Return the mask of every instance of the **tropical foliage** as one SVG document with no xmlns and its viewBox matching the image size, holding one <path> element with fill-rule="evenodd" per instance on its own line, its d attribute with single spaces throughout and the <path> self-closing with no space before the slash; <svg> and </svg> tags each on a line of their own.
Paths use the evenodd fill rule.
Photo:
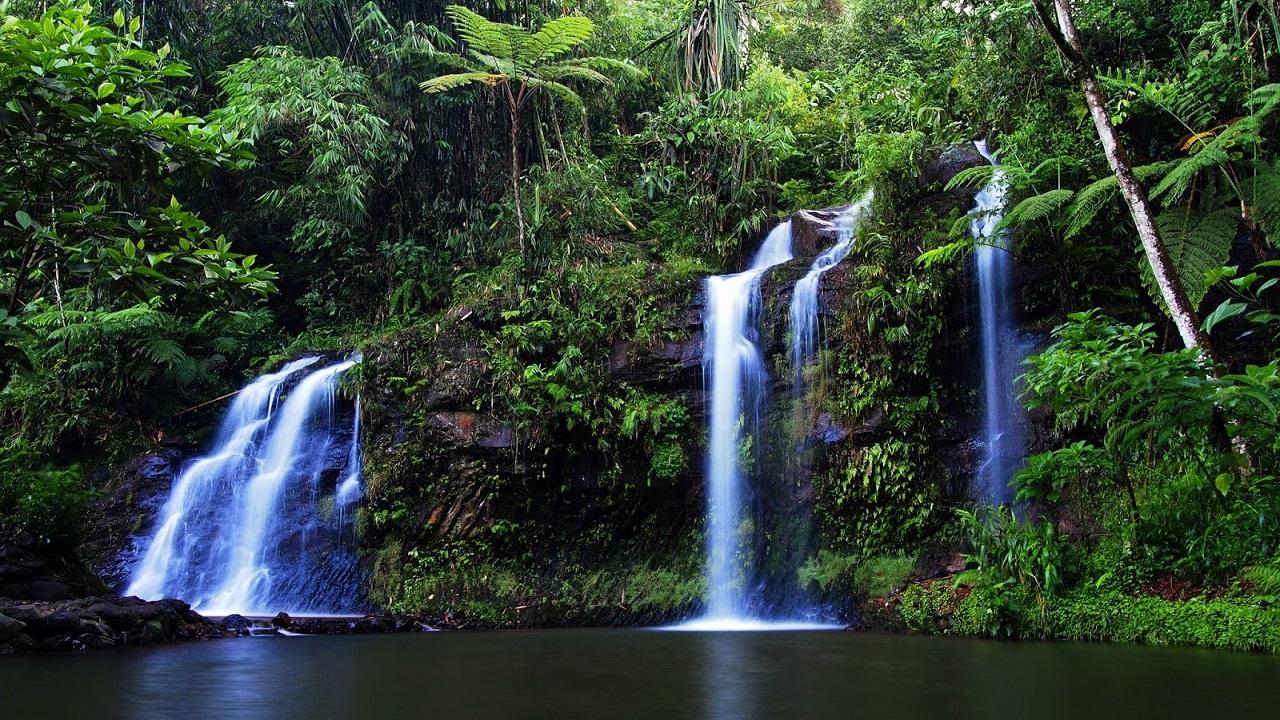
<svg viewBox="0 0 1280 720">
<path fill-rule="evenodd" d="M 778 432 L 752 437 L 742 456 L 779 468 L 776 492 L 805 498 L 815 532 L 766 570 L 844 608 L 852 596 L 907 591 L 902 608 L 914 628 L 943 613 L 971 632 L 1028 637 L 1141 637 L 1143 624 L 1108 614 L 1125 597 L 1146 617 L 1186 625 L 1150 638 L 1204 638 L 1216 625 L 1172 602 L 1203 595 L 1243 618 L 1278 591 L 1280 386 L 1276 232 L 1280 222 L 1280 22 L 1274 2 L 1243 0 L 1016 2 L 1009 0 L 685 0 L 416 1 L 391 0 L 8 2 L 0 15 L 0 531 L 74 553 L 98 492 L 159 442 L 197 447 L 227 395 L 251 375 L 302 351 L 362 348 L 369 363 L 358 381 L 370 427 L 394 429 L 368 443 L 370 490 L 360 528 L 375 569 L 374 596 L 404 610 L 466 606 L 494 622 L 518 622 L 509 609 L 537 597 L 578 621 L 607 621 L 623 594 L 652 617 L 698 602 L 704 406 L 698 376 L 700 278 L 740 269 L 771 225 L 796 211 L 842 206 L 874 187 L 875 207 L 846 262 L 823 278 L 823 352 L 807 369 L 770 355 L 773 376 L 805 378 Z M 1033 347 L 1018 388 L 1034 425 L 1013 508 L 977 508 L 968 491 L 979 402 L 973 373 L 968 206 L 997 173 L 1006 185 L 1023 345 Z M 786 288 L 799 266 L 785 266 L 762 285 L 761 338 L 783 343 Z M 770 508 L 773 537 L 810 519 L 781 501 Z M 442 450 L 449 418 L 470 444 L 460 460 Z M 1276 647 L 1273 635 L 1238 633 L 1221 642 L 1238 647 Z M 960 556 L 969 567 L 956 578 L 915 586 L 914 578 L 941 573 Z M 982 136 L 999 152 L 999 172 L 969 149 Z M 1197 317 L 1198 350 L 1185 350 L 1185 318 Z M 1057 8 L 1068 8 L 1078 47 L 1064 33 Z M 1149 238 L 1157 236 L 1168 262 L 1152 261 Z"/>
</svg>

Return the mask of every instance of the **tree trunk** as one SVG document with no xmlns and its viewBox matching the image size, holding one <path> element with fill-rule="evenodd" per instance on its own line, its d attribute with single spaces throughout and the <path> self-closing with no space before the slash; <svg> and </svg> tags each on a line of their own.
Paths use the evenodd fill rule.
<svg viewBox="0 0 1280 720">
<path fill-rule="evenodd" d="M 1048 0 L 1034 0 L 1035 9 L 1051 39 L 1067 60 L 1083 90 L 1089 110 L 1109 164 L 1118 181 L 1122 194 L 1134 220 L 1144 251 L 1165 304 L 1186 347 L 1200 349 L 1207 361 L 1213 362 L 1212 351 L 1206 334 L 1202 331 L 1196 309 L 1191 304 L 1154 219 L 1155 214 L 1145 190 L 1135 175 L 1117 131 L 1106 110 L 1106 99 L 1093 67 L 1086 57 L 1083 43 L 1071 15 L 1069 0 L 1052 0 L 1056 21 L 1051 17 Z"/>
<path fill-rule="evenodd" d="M 526 249 L 524 221 L 520 189 L 520 169 L 518 140 L 519 122 L 520 117 L 518 108 L 513 103 L 510 107 L 510 145 L 511 179 L 513 198 L 516 213 L 519 247 L 522 260 L 528 261 Z"/>
</svg>

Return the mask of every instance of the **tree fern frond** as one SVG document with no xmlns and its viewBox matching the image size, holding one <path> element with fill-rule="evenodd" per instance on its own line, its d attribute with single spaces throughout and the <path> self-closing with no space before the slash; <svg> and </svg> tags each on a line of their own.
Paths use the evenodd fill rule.
<svg viewBox="0 0 1280 720">
<path fill-rule="evenodd" d="M 153 337 L 144 340 L 140 349 L 145 358 L 152 363 L 172 367 L 184 361 L 189 359 L 187 355 L 175 340 L 165 337 Z"/>
<path fill-rule="evenodd" d="M 1057 212 L 1063 207 L 1075 196 L 1075 192 L 1069 189 L 1060 188 L 1026 198 L 1010 208 L 996 228 L 997 232 L 1006 228 L 1021 226 L 1048 217 Z"/>
<path fill-rule="evenodd" d="M 491 87 L 506 79 L 504 76 L 495 73 L 479 72 L 469 72 L 438 76 L 419 83 L 420 89 L 427 93 L 432 94 L 444 92 L 463 86 L 477 83 L 486 85 Z"/>
<path fill-rule="evenodd" d="M 1274 245 L 1280 237 L 1280 172 L 1265 163 L 1256 163 L 1255 174 L 1242 180 L 1240 184 L 1241 199 L 1249 210 L 1250 215 Z"/>
<path fill-rule="evenodd" d="M 580 16 L 565 16 L 548 22 L 530 36 L 515 58 L 521 68 L 527 70 L 553 58 L 563 55 L 588 39 L 594 30 L 594 25 L 590 19 Z"/>
<path fill-rule="evenodd" d="M 578 94 L 568 87 L 558 82 L 550 80 L 540 80 L 536 81 L 531 81 L 529 85 L 530 89 L 544 89 L 556 95 L 576 108 L 582 107 L 583 103 L 582 99 Z"/>
<path fill-rule="evenodd" d="M 437 52 L 432 54 L 431 59 L 441 64 L 461 70 L 465 72 L 479 72 L 483 71 L 472 59 L 456 53 Z"/>
<path fill-rule="evenodd" d="M 468 46 L 477 51 L 498 57 L 511 58 L 515 53 L 512 40 L 512 30 L 518 30 L 517 28 L 490 20 L 461 5 L 451 5 L 446 8 L 446 14 L 453 23 L 459 35 Z"/>
<path fill-rule="evenodd" d="M 581 79 L 606 85 L 612 83 L 611 79 L 596 70 L 581 66 L 573 62 L 549 65 L 539 69 L 537 74 L 539 78 L 548 81 L 557 81 L 565 79 Z"/>
<path fill-rule="evenodd" d="M 1119 185 L 1114 175 L 1108 175 L 1097 180 L 1078 192 L 1068 208 L 1069 223 L 1065 233 L 1065 238 L 1070 239 L 1076 236 L 1090 224 L 1104 208 L 1111 204 L 1119 193 Z M 1138 180 L 1144 182 L 1151 177 L 1166 171 L 1176 163 L 1170 162 L 1160 162 L 1133 168 Z"/>
<path fill-rule="evenodd" d="M 1069 222 L 1064 236 L 1069 239 L 1077 235 L 1087 227 L 1101 211 L 1111 203 L 1119 191 L 1119 184 L 1114 175 L 1108 175 L 1095 181 L 1078 192 L 1068 208 Z"/>
<path fill-rule="evenodd" d="M 1225 165 L 1230 159 L 1228 153 L 1217 144 L 1223 137 L 1219 137 L 1188 157 L 1178 162 L 1172 170 L 1151 190 L 1151 197 L 1156 200 L 1168 195 L 1164 203 L 1166 206 L 1174 204 L 1184 196 L 1199 173 Z"/>
<path fill-rule="evenodd" d="M 925 268 L 929 268 L 941 264 L 948 264 L 964 256 L 974 248 L 974 240 L 967 237 L 921 253 L 915 260 L 916 264 Z"/>
<path fill-rule="evenodd" d="M 1228 207 L 1207 212 L 1192 210 L 1174 209 L 1162 213 L 1155 219 L 1178 275 L 1193 307 L 1198 306 L 1208 289 L 1206 274 L 1209 270 L 1222 267 L 1228 260 L 1239 220 L 1238 210 Z M 1141 264 L 1145 284 L 1158 304 L 1164 302 L 1148 263 L 1144 260 Z"/>
<path fill-rule="evenodd" d="M 591 56 L 572 60 L 573 64 L 601 71 L 612 71 L 631 78 L 645 78 L 645 71 L 630 61 L 598 56 Z"/>
<path fill-rule="evenodd" d="M 944 189 L 948 191 L 965 188 L 980 188 L 990 183 L 997 169 L 994 165 L 981 165 L 962 170 L 950 179 Z"/>
</svg>

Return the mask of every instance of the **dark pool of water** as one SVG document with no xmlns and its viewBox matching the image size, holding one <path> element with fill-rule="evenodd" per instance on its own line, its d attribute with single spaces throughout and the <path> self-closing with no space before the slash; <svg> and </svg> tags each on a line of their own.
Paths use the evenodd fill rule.
<svg viewBox="0 0 1280 720">
<path fill-rule="evenodd" d="M 1101 718 L 1280 718 L 1280 657 L 1190 650 L 1071 644 L 1025 644 L 829 632 L 700 634 L 626 630 L 565 630 L 532 632 L 436 633 L 408 636 L 255 638 L 64 656 L 0 657 L 0 719 L 11 720 L 54 718 L 220 719 L 409 718 L 519 718 L 523 719 L 618 718 L 706 719 L 841 718 L 1034 718 L 1038 720 Z"/>
</svg>

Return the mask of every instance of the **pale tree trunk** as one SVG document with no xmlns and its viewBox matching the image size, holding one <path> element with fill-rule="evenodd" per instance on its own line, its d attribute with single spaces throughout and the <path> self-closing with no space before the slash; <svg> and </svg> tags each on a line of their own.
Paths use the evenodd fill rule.
<svg viewBox="0 0 1280 720">
<path fill-rule="evenodd" d="M 520 168 L 518 138 L 520 114 L 516 102 L 512 100 L 509 107 L 510 119 L 510 144 L 511 182 L 517 222 L 519 248 L 522 260 L 527 260 L 525 233 L 525 229 L 520 188 Z"/>
<path fill-rule="evenodd" d="M 1073 77 L 1080 82 L 1093 121 L 1103 146 L 1104 152 L 1137 228 L 1143 249 L 1164 302 L 1186 347 L 1197 349 L 1210 374 L 1218 375 L 1219 371 L 1207 334 L 1203 330 L 1195 307 L 1191 304 L 1156 223 L 1154 210 L 1143 186 L 1136 177 L 1118 133 L 1106 110 L 1106 99 L 1091 63 L 1087 58 L 1083 42 L 1071 14 L 1070 0 L 1033 0 L 1034 7 L 1048 35 L 1070 65 Z M 1243 436 L 1231 435 L 1231 443 L 1242 463 L 1241 471 L 1248 472 L 1251 453 Z M 1225 433 L 1220 412 L 1213 423 Z"/>
<path fill-rule="evenodd" d="M 1155 221 L 1155 213 L 1144 188 L 1136 177 L 1118 133 L 1106 110 L 1106 99 L 1093 67 L 1086 57 L 1083 43 L 1072 18 L 1069 0 L 1034 0 L 1034 6 L 1048 34 L 1071 67 L 1073 75 L 1081 84 L 1089 110 L 1110 167 L 1117 179 L 1121 192 L 1134 220 L 1143 249 L 1164 302 L 1186 347 L 1199 349 L 1207 361 L 1213 363 L 1212 352 L 1207 335 L 1203 332 L 1195 307 L 1191 304 Z"/>
</svg>

